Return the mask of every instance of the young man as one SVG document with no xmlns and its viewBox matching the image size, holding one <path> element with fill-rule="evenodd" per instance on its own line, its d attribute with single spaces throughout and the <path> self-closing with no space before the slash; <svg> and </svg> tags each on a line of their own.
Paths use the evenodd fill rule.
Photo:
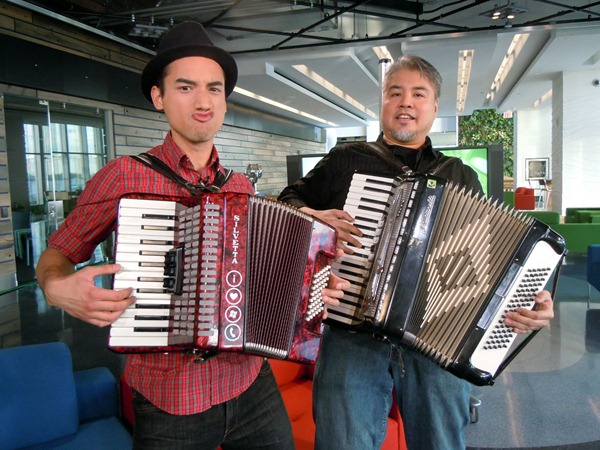
<svg viewBox="0 0 600 450">
<path fill-rule="evenodd" d="M 134 391 L 135 428 L 134 433 L 134 448 L 169 449 L 211 449 L 221 445 L 223 449 L 293 449 L 291 427 L 280 394 L 268 364 L 263 358 L 233 353 L 224 353 L 203 361 L 187 353 L 153 353 L 128 355 L 125 372 L 127 381 Z M 144 94 L 159 111 L 164 111 L 171 128 L 163 143 L 150 151 L 186 180 L 194 184 L 212 185 L 218 173 L 223 171 L 213 140 L 224 121 L 227 96 L 233 91 L 237 78 L 237 67 L 231 55 L 212 44 L 201 24 L 187 22 L 172 28 L 162 39 L 156 55 L 144 69 L 141 82 Z M 106 326 L 115 321 L 134 300 L 131 288 L 117 291 L 94 286 L 94 277 L 115 274 L 121 268 L 117 264 L 86 268 L 74 273 L 74 264 L 88 260 L 95 248 L 115 229 L 118 201 L 123 194 L 161 194 L 177 197 L 192 195 L 184 188 L 128 156 L 110 161 L 89 181 L 74 210 L 49 240 L 48 248 L 41 256 L 37 269 L 38 280 L 49 304 L 60 308 L 77 318 L 99 326 Z M 252 186 L 242 174 L 234 174 L 221 190 L 252 194 Z M 335 304 L 343 292 L 338 289 L 324 289 L 324 300 Z"/>
<path fill-rule="evenodd" d="M 408 449 L 455 450 L 465 448 L 464 429 L 469 422 L 470 385 L 439 367 L 415 351 L 392 340 L 376 340 L 370 334 L 350 332 L 327 325 L 317 363 L 314 384 L 314 413 L 317 427 L 316 448 L 322 450 L 337 448 L 362 450 L 379 449 L 385 437 L 388 412 L 392 402 L 392 391 L 395 390 L 403 421 Z M 416 172 L 427 173 L 443 164 L 448 158 L 433 149 L 428 134 L 437 114 L 442 76 L 426 61 L 415 56 L 404 56 L 389 67 L 384 79 L 381 118 L 382 133 L 377 140 L 401 163 Z M 284 190 L 279 199 L 316 216 L 336 227 L 339 233 L 339 246 L 347 252 L 353 252 L 345 243 L 361 246 L 354 236 L 361 236 L 360 230 L 352 225 L 352 217 L 342 210 L 354 171 L 359 169 L 386 175 L 397 175 L 389 164 L 359 143 L 336 146 L 303 178 Z M 549 293 L 544 291 L 537 295 L 535 312 L 522 309 L 508 315 L 505 323 L 519 332 L 527 332 L 545 326 L 553 316 L 553 304 Z M 474 170 L 457 160 L 438 171 L 438 175 L 480 192 L 481 187 Z"/>
</svg>

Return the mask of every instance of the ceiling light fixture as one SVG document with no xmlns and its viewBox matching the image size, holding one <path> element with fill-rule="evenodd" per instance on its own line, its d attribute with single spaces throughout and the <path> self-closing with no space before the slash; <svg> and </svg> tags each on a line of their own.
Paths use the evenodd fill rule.
<svg viewBox="0 0 600 450">
<path fill-rule="evenodd" d="M 474 50 L 463 50 L 459 51 L 458 62 L 457 89 L 457 95 L 456 108 L 458 114 L 464 112 L 466 101 L 472 65 L 474 54 Z"/>
<path fill-rule="evenodd" d="M 532 107 L 533 108 L 537 108 L 541 106 L 541 105 L 545 103 L 552 98 L 553 91 L 550 89 L 540 97 L 540 98 L 533 102 Z"/>
<path fill-rule="evenodd" d="M 322 87 L 351 105 L 362 112 L 374 119 L 378 119 L 377 114 L 372 111 L 336 86 L 324 78 L 314 71 L 309 69 L 306 65 L 293 65 L 292 67 L 318 84 Z"/>
<path fill-rule="evenodd" d="M 239 87 L 235 87 L 234 92 L 254 99 L 270 105 L 293 113 L 309 119 L 317 121 L 323 123 L 332 127 L 337 127 L 340 125 L 321 118 L 291 107 L 254 93 L 246 90 Z"/>
<path fill-rule="evenodd" d="M 161 26 L 153 24 L 145 24 L 138 22 L 136 22 L 129 32 L 129 36 L 156 39 L 160 38 L 169 28 L 165 26 Z"/>
<path fill-rule="evenodd" d="M 499 90 L 506 77 L 509 73 L 529 36 L 529 34 L 516 34 L 513 38 L 505 56 L 502 61 L 492 84 L 489 91 L 486 96 L 485 103 L 487 105 L 492 101 Z"/>
<path fill-rule="evenodd" d="M 508 3 L 507 5 L 501 6 L 496 5 L 493 9 L 480 14 L 481 16 L 485 16 L 489 17 L 494 20 L 505 19 L 509 21 L 513 20 L 519 14 L 527 12 L 528 10 L 517 6 L 515 3 Z"/>
<path fill-rule="evenodd" d="M 379 47 L 374 47 L 372 48 L 374 52 L 375 52 L 377 56 L 379 61 L 386 59 L 393 61 L 392 55 L 391 55 L 386 46 L 377 46 Z"/>
</svg>

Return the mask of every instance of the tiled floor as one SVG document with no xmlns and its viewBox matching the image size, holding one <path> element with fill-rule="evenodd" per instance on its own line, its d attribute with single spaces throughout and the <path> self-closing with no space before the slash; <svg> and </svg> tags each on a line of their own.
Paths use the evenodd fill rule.
<svg viewBox="0 0 600 450">
<path fill-rule="evenodd" d="M 468 444 L 474 448 L 513 448 L 600 449 L 600 317 L 600 293 L 592 288 L 591 307 L 596 310 L 587 311 L 589 286 L 586 280 L 586 258 L 567 257 L 567 264 L 563 266 L 555 299 L 555 317 L 550 326 L 539 333 L 498 378 L 492 387 L 474 388 L 473 393 L 483 402 L 479 409 L 479 422 L 470 425 L 467 431 Z M 586 326 L 586 315 L 592 319 Z"/>
<path fill-rule="evenodd" d="M 588 285 L 585 279 L 586 259 L 569 257 L 562 271 L 555 301 L 556 316 L 550 327 L 539 333 L 491 387 L 474 388 L 474 394 L 483 402 L 479 409 L 479 421 L 468 426 L 467 437 L 470 449 L 551 448 L 565 450 L 600 449 L 600 321 L 596 312 L 600 315 L 600 293 L 592 290 L 592 313 L 587 311 Z M 66 342 L 72 350 L 75 370 L 102 365 L 109 367 L 118 377 L 123 371 L 124 356 L 116 354 L 107 349 L 107 328 L 101 329 L 78 321 L 56 309 L 48 307 L 34 282 L 19 289 L 0 296 L 0 331 L 0 343 L 4 346 L 22 345 L 59 340 Z M 586 316 L 592 314 L 596 325 L 586 324 Z"/>
</svg>

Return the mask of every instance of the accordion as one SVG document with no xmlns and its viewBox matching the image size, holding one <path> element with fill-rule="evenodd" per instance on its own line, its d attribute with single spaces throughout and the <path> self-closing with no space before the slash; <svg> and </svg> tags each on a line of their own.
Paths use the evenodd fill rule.
<svg viewBox="0 0 600 450">
<path fill-rule="evenodd" d="M 515 343 L 517 335 L 502 323 L 505 313 L 518 307 L 533 308 L 535 295 L 546 286 L 553 274 L 556 284 L 559 267 L 566 252 L 564 240 L 543 223 L 494 201 L 486 199 L 439 177 L 412 174 L 391 178 L 356 172 L 353 177 L 344 209 L 356 219 L 354 223 L 364 234 L 359 240 L 363 246 L 333 262 L 332 269 L 337 275 L 350 281 L 352 285 L 338 307 L 328 307 L 327 323 L 395 339 L 424 355 L 451 373 L 476 385 L 490 385 L 527 342 Z"/>
<path fill-rule="evenodd" d="M 202 358 L 218 352 L 231 351 L 305 363 L 315 362 L 320 341 L 323 310 L 321 291 L 328 283 L 331 259 L 335 257 L 337 234 L 335 229 L 287 205 L 273 200 L 236 193 L 208 193 L 196 197 L 172 199 L 158 198 L 122 198 L 119 203 L 115 260 L 123 269 L 114 276 L 113 289 L 133 288 L 136 301 L 110 326 L 109 347 L 116 352 L 129 353 L 178 351 L 192 351 Z"/>
</svg>

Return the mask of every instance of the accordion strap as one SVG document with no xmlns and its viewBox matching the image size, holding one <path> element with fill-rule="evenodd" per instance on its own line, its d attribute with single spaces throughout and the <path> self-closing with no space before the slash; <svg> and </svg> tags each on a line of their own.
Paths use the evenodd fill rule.
<svg viewBox="0 0 600 450">
<path fill-rule="evenodd" d="M 155 156 L 148 153 L 141 153 L 141 154 L 130 156 L 134 159 L 144 164 L 160 173 L 166 177 L 186 188 L 192 195 L 197 195 L 203 192 L 210 192 L 214 193 L 219 192 L 232 175 L 233 170 L 229 169 L 225 169 L 226 172 L 218 171 L 213 184 L 209 186 L 201 181 L 196 185 L 186 180 L 176 173 L 161 160 Z"/>
<path fill-rule="evenodd" d="M 402 164 L 393 156 L 389 150 L 377 142 L 367 142 L 366 145 L 367 148 L 390 164 L 404 173 L 409 174 L 413 172 L 408 166 Z M 431 171 L 428 173 L 431 175 L 436 175 L 439 171 L 459 158 L 455 157 L 448 157 L 444 162 L 437 166 Z"/>
<path fill-rule="evenodd" d="M 402 164 L 392 155 L 390 151 L 377 142 L 366 142 L 366 147 L 378 156 L 383 159 L 394 167 L 398 169 L 404 173 L 412 173 L 412 170 L 407 166 Z"/>
</svg>

